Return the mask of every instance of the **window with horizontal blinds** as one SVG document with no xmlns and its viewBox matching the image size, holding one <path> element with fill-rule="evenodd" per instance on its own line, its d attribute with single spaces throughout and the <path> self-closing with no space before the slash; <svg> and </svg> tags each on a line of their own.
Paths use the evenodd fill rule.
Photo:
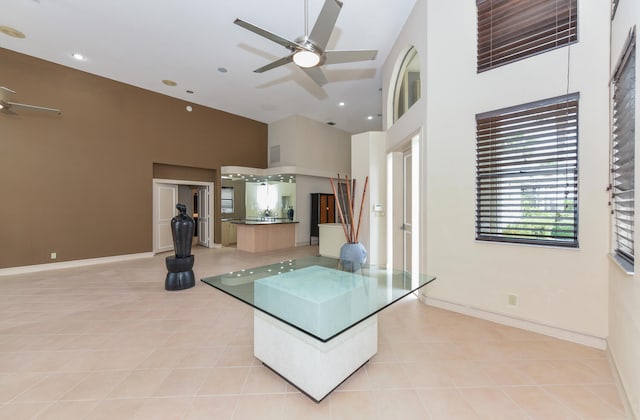
<svg viewBox="0 0 640 420">
<path fill-rule="evenodd" d="M 615 230 L 615 255 L 633 267 L 634 261 L 634 219 L 635 199 L 634 187 L 635 165 L 635 54 L 635 36 L 632 36 L 623 56 L 614 74 L 613 83 L 613 115 L 612 166 L 611 170 L 612 176 L 613 214 Z"/>
<path fill-rule="evenodd" d="M 476 115 L 477 134 L 476 189 L 476 239 L 481 240 L 574 247 L 578 247 L 578 93 Z"/>
<path fill-rule="evenodd" d="M 478 73 L 547 51 L 577 42 L 577 0 L 477 0 L 477 69 Z"/>
</svg>

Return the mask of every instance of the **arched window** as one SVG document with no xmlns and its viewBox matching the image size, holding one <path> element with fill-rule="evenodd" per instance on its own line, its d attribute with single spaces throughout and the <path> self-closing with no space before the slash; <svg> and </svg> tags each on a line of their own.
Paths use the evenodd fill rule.
<svg viewBox="0 0 640 420">
<path fill-rule="evenodd" d="M 396 122 L 420 97 L 420 64 L 417 50 L 412 46 L 405 56 L 398 72 L 395 85 L 393 122 Z"/>
</svg>

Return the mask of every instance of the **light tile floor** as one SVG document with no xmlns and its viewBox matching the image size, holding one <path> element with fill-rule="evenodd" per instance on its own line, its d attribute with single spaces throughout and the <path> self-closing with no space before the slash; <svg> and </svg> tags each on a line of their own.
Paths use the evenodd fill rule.
<svg viewBox="0 0 640 420">
<path fill-rule="evenodd" d="M 0 277 L 0 419 L 13 419 L 391 419 L 625 419 L 625 415 L 605 352 L 431 307 L 410 296 L 381 312 L 379 319 L 379 353 L 322 402 L 317 405 L 259 363 L 252 355 L 252 311 L 248 306 L 198 281 L 193 289 L 173 292 L 164 291 L 164 255 L 146 259 L 29 274 Z M 196 278 L 317 253 L 317 247 L 304 247 L 277 252 L 250 254 L 232 248 L 196 250 Z"/>
</svg>

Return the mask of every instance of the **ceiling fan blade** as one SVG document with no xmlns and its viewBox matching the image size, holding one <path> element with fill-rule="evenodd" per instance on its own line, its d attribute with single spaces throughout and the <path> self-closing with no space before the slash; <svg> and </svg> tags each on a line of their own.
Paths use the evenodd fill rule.
<svg viewBox="0 0 640 420">
<path fill-rule="evenodd" d="M 342 2 L 338 0 L 326 0 L 310 34 L 309 33 L 309 38 L 312 42 L 323 50 L 325 49 L 335 25 L 342 6 Z"/>
<path fill-rule="evenodd" d="M 324 85 L 328 83 L 326 77 L 322 71 L 319 67 L 306 68 L 300 67 L 316 84 L 322 87 Z"/>
<path fill-rule="evenodd" d="M 18 103 L 8 102 L 8 106 L 9 104 L 11 109 L 21 109 L 25 110 L 30 111 L 44 112 L 58 114 L 56 115 L 61 115 L 61 111 L 58 109 L 32 105 Z"/>
<path fill-rule="evenodd" d="M 378 51 L 376 50 L 331 50 L 325 52 L 325 59 L 324 64 L 335 64 L 353 62 L 370 60 L 374 60 L 376 58 Z"/>
<path fill-rule="evenodd" d="M 255 70 L 253 71 L 257 73 L 262 73 L 271 69 L 276 68 L 289 63 L 292 62 L 292 55 L 288 55 L 290 56 L 283 57 L 266 65 Z"/>
<path fill-rule="evenodd" d="M 7 102 L 9 101 L 9 98 L 13 96 L 16 92 L 10 89 L 3 86 L 0 86 L 0 101 Z"/>
<path fill-rule="evenodd" d="M 305 47 L 293 41 L 288 40 L 278 35 L 257 26 L 243 20 L 237 18 L 234 21 L 235 24 L 244 28 L 261 36 L 279 44 L 291 50 L 294 50 L 298 48 L 302 48 L 305 49 Z"/>
</svg>

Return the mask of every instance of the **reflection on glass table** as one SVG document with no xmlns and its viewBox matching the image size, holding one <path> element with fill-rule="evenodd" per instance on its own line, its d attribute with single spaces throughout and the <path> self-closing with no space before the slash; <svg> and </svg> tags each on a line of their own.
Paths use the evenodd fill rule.
<svg viewBox="0 0 640 420">
<path fill-rule="evenodd" d="M 232 272 L 202 279 L 206 283 L 254 307 L 254 355 L 317 402 L 322 399 L 377 352 L 377 312 L 435 280 L 433 276 L 415 274 L 380 267 L 366 266 L 354 273 L 341 270 L 338 259 L 320 256 L 293 260 L 286 260 L 275 264 Z"/>
</svg>

